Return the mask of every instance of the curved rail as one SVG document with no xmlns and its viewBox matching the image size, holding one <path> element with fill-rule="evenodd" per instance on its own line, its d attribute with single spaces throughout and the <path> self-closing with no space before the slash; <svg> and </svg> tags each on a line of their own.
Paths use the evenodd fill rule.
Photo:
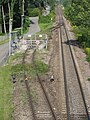
<svg viewBox="0 0 90 120">
<path fill-rule="evenodd" d="M 23 68 L 23 77 L 25 81 L 26 89 L 27 89 L 27 94 L 29 98 L 29 106 L 30 106 L 32 110 L 33 120 L 37 120 L 35 113 L 33 104 L 31 95 L 30 94 L 30 89 L 28 85 L 28 81 L 26 80 L 25 80 L 26 78 L 25 69 L 26 71 L 25 66 L 25 60 L 26 54 L 28 50 L 29 49 L 26 49 L 24 54 L 23 57 L 23 62 L 22 60 Z"/>
<path fill-rule="evenodd" d="M 30 88 L 28 84 L 28 82 L 29 81 L 25 80 L 26 76 L 25 71 L 25 60 L 26 54 L 28 50 L 29 49 L 27 49 L 24 54 L 23 57 L 23 61 L 22 62 L 23 66 L 23 70 L 25 83 L 27 89 L 27 93 L 29 98 L 29 104 L 31 107 L 34 120 L 38 120 L 37 119 L 34 108 L 33 103 L 33 101 L 30 94 Z M 54 111 L 52 106 L 50 102 L 47 94 L 41 80 L 36 70 L 36 73 L 37 77 L 42 89 L 46 99 L 51 112 L 54 120 L 56 120 L 55 112 Z M 33 53 L 33 56 L 32 60 L 33 62 L 35 68 L 36 66 L 34 62 L 35 57 L 34 59 L 35 54 L 36 50 L 36 48 Z"/>
<path fill-rule="evenodd" d="M 45 96 L 50 109 L 53 116 L 54 120 L 56 120 L 56 117 L 54 111 L 50 102 L 48 96 L 44 87 L 41 80 L 37 71 L 36 72 L 37 77 L 42 89 Z M 33 62 L 35 69 L 36 67 L 36 65 L 34 63 L 35 58 L 34 58 L 36 50 L 35 51 L 33 57 Z"/>
</svg>

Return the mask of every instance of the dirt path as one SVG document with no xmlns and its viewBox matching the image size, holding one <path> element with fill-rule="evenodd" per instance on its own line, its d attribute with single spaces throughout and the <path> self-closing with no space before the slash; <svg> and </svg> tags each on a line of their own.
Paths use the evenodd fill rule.
<svg viewBox="0 0 90 120">
<path fill-rule="evenodd" d="M 33 35 L 40 31 L 40 28 L 38 24 L 39 17 L 31 17 L 29 18 L 31 21 L 31 25 L 30 23 L 29 32 L 28 30 L 27 34 L 24 35 Z"/>
</svg>

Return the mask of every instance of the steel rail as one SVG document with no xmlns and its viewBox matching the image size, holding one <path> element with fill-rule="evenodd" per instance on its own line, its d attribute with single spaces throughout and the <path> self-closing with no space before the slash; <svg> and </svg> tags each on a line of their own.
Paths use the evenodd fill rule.
<svg viewBox="0 0 90 120">
<path fill-rule="evenodd" d="M 23 68 L 23 75 L 25 76 L 23 76 L 25 83 L 27 91 L 27 93 L 29 100 L 29 106 L 30 106 L 32 110 L 33 120 L 37 120 L 35 113 L 34 106 L 33 105 L 32 98 L 30 94 L 30 86 L 28 85 L 28 81 L 25 80 L 26 76 L 25 71 L 26 70 L 25 67 L 25 60 L 26 54 L 28 50 L 29 49 L 26 49 L 24 54 L 23 57 L 23 62 L 22 60 Z"/>
<path fill-rule="evenodd" d="M 64 81 L 65 89 L 66 103 L 67 115 L 67 119 L 70 120 L 70 113 L 69 100 L 68 92 L 67 83 L 66 70 L 65 64 L 64 51 L 62 38 L 62 34 L 61 25 L 60 27 L 60 34 L 59 32 L 60 35 L 61 43 L 62 57 L 63 65 L 64 77 Z M 60 11 L 58 9 L 59 14 L 58 12 L 59 17 L 59 21 L 60 23 L 62 18 L 60 16 Z"/>
<path fill-rule="evenodd" d="M 37 77 L 42 89 L 46 99 L 50 109 L 53 117 L 55 119 L 53 120 L 57 120 L 55 113 L 52 106 L 47 94 L 45 89 L 40 78 L 38 73 L 36 69 L 36 73 Z M 33 62 L 35 69 L 36 67 L 35 63 L 34 65 L 35 61 L 34 63 L 35 59 L 34 55 L 35 56 L 36 49 L 33 56 Z"/>
<path fill-rule="evenodd" d="M 34 107 L 32 103 L 33 103 L 30 93 L 30 88 L 28 84 L 28 82 L 29 81 L 25 80 L 26 75 L 25 72 L 25 60 L 26 54 L 28 50 L 29 49 L 27 49 L 24 54 L 23 57 L 23 63 L 22 61 L 23 66 L 23 70 L 25 83 L 27 89 L 27 93 L 29 98 L 29 104 L 31 107 L 34 120 L 38 120 L 37 119 L 35 112 Z M 52 115 L 54 119 L 55 120 L 57 120 L 55 114 L 55 113 L 50 102 L 47 94 L 41 80 L 36 70 L 36 73 L 37 77 L 42 89 L 48 104 Z M 34 63 L 34 58 L 36 50 L 36 48 L 33 53 L 32 62 L 33 60 L 34 67 L 36 67 Z"/>
<path fill-rule="evenodd" d="M 85 97 L 82 86 L 80 79 L 80 78 L 76 65 L 73 55 L 72 50 L 69 39 L 67 31 L 65 24 L 64 22 L 64 25 L 65 31 L 67 38 L 67 40 L 69 44 L 69 47 L 72 58 L 74 66 L 77 76 L 79 85 L 81 92 L 82 97 L 84 104 L 87 116 L 88 120 L 90 120 L 90 116 L 88 111 L 87 104 L 85 98 Z"/>
<path fill-rule="evenodd" d="M 34 119 L 32 120 L 37 120 L 37 118 L 35 112 L 34 107 L 32 103 L 33 103 L 32 98 L 30 94 L 30 88 L 28 84 L 28 81 L 25 80 L 25 84 L 27 89 L 27 92 L 29 100 L 29 105 L 31 106 L 33 117 Z"/>
<path fill-rule="evenodd" d="M 67 39 L 68 43 L 69 43 L 69 47 L 71 55 L 73 62 L 73 63 L 76 73 L 79 85 L 82 97 L 85 109 L 87 116 L 88 120 L 90 120 L 90 117 L 89 112 L 87 107 L 87 103 L 86 102 L 85 97 L 82 86 L 80 79 L 80 76 L 77 69 L 76 62 L 75 62 L 72 50 L 70 43 L 68 34 L 64 20 L 64 18 L 63 18 L 61 9 L 60 9 L 63 22 L 63 25 Z M 60 27 L 60 29 L 61 29 L 61 28 Z M 66 76 L 66 75 L 65 74 L 65 76 Z M 69 120 L 70 120 L 70 119 L 69 118 Z"/>
</svg>

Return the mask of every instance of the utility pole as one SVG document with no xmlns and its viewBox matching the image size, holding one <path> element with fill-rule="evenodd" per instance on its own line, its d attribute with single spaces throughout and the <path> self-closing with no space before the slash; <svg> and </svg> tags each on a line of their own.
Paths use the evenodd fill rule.
<svg viewBox="0 0 90 120">
<path fill-rule="evenodd" d="M 2 33 L 2 26 L 1 23 L 2 25 L 2 20 L 1 9 L 2 3 L 0 1 L 0 33 Z"/>
<path fill-rule="evenodd" d="M 24 21 L 24 0 L 22 0 L 22 9 L 21 22 L 21 34 L 23 37 L 23 33 Z"/>
</svg>

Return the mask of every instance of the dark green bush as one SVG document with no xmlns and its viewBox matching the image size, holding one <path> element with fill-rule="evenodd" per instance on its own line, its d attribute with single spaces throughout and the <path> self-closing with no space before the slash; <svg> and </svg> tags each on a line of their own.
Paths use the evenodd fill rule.
<svg viewBox="0 0 90 120">
<path fill-rule="evenodd" d="M 42 23 L 50 23 L 51 22 L 51 18 L 48 14 L 47 16 L 40 16 L 40 18 L 39 22 Z"/>
<path fill-rule="evenodd" d="M 89 7 L 90 9 L 90 5 L 88 1 L 89 0 L 85 0 L 79 1 L 78 0 L 76 1 L 71 2 L 74 3 L 69 6 L 71 7 L 66 7 L 65 10 L 65 14 L 70 21 L 71 21 L 73 25 L 77 27 L 78 28 L 74 28 L 76 29 L 75 33 L 76 33 L 81 46 L 85 48 L 87 47 L 90 48 L 90 12 Z M 66 0 L 65 0 L 65 4 L 66 2 Z"/>
<path fill-rule="evenodd" d="M 90 78 L 86 79 L 89 81 L 90 81 Z"/>
<path fill-rule="evenodd" d="M 24 20 L 24 27 L 23 31 L 25 32 L 28 28 L 30 24 L 30 20 L 28 16 L 26 16 Z"/>
<path fill-rule="evenodd" d="M 37 72 L 38 73 L 43 73 L 41 74 L 48 72 L 48 69 L 49 71 L 48 65 L 41 61 L 37 60 L 36 62 L 35 60 L 35 69 Z"/>
<path fill-rule="evenodd" d="M 87 60 L 89 63 L 90 61 L 90 55 L 87 55 L 86 61 Z"/>
<path fill-rule="evenodd" d="M 39 8 L 30 8 L 29 7 L 28 12 L 29 17 L 33 17 L 40 16 L 41 13 Z"/>
<path fill-rule="evenodd" d="M 85 48 L 85 53 L 88 55 L 90 55 L 90 48 Z"/>
<path fill-rule="evenodd" d="M 30 24 L 30 20 L 28 16 L 26 16 L 24 20 L 24 24 L 27 28 Z"/>
</svg>

